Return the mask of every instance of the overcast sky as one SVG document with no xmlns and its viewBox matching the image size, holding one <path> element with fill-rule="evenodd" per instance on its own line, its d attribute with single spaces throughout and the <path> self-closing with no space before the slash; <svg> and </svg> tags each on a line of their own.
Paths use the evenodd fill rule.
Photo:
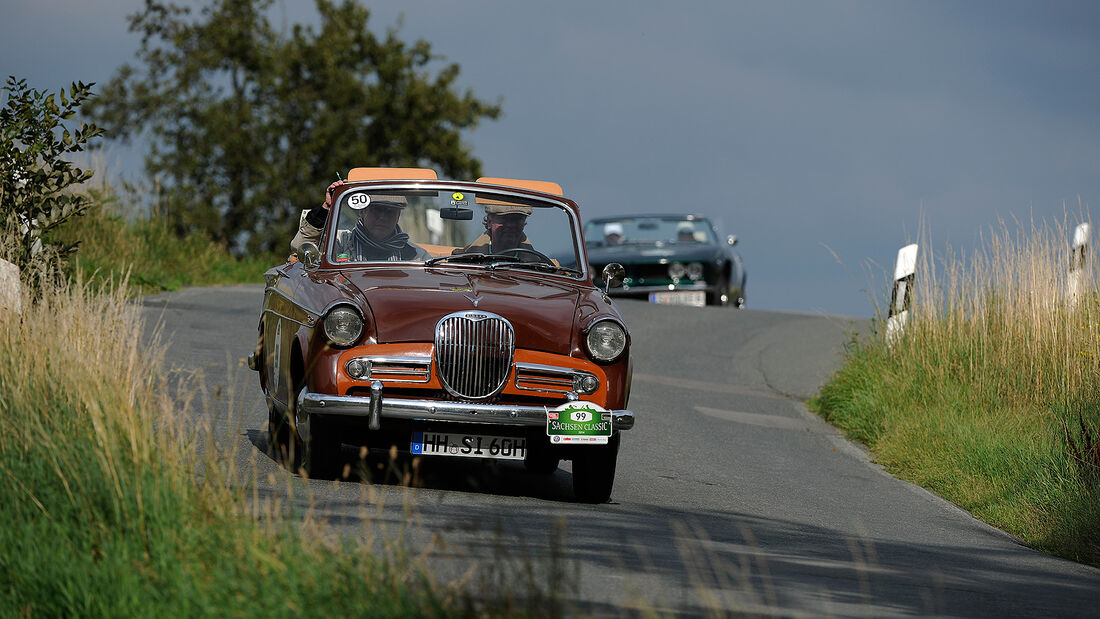
<svg viewBox="0 0 1100 619">
<path fill-rule="evenodd" d="M 427 39 L 436 53 L 461 66 L 460 84 L 483 99 L 503 102 L 503 116 L 465 136 L 488 176 L 557 180 L 588 217 L 647 212 L 701 212 L 738 237 L 748 274 L 748 308 L 870 316 L 886 290 L 898 247 L 916 238 L 922 220 L 935 248 L 974 248 L 980 233 L 1005 220 L 1063 222 L 1068 208 L 1071 226 L 1083 205 L 1100 204 L 1100 2 L 907 2 L 605 2 L 557 0 L 553 2 L 393 0 L 369 3 L 376 33 L 399 23 L 402 39 Z M 106 83 L 122 63 L 133 60 L 139 39 L 127 31 L 125 16 L 143 7 L 141 0 L 0 0 L 0 74 L 27 78 L 33 88 L 56 90 L 74 80 Z M 313 2 L 288 0 L 277 5 L 273 23 L 314 20 Z M 122 168 L 133 166 L 134 157 L 119 153 Z M 328 180 L 317 179 L 319 196 Z"/>
</svg>

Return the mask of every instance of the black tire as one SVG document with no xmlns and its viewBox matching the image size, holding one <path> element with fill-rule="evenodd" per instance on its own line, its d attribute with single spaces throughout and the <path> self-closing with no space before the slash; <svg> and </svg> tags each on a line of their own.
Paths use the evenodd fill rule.
<svg viewBox="0 0 1100 619">
<path fill-rule="evenodd" d="M 610 498 L 614 482 L 619 442 L 619 435 L 615 434 L 606 446 L 576 447 L 576 454 L 573 458 L 573 487 L 575 496 L 579 501 L 591 503 L 606 503 Z"/>
<path fill-rule="evenodd" d="M 302 446 L 295 431 L 291 427 L 290 418 L 293 413 L 293 409 L 281 414 L 277 412 L 272 404 L 268 412 L 268 438 L 270 455 L 278 462 L 293 472 L 297 472 L 302 462 Z"/>
<path fill-rule="evenodd" d="M 719 280 L 714 292 L 709 295 L 707 301 L 707 305 L 718 306 L 728 305 L 730 303 L 729 290 L 729 280 L 724 274 Z"/>
<path fill-rule="evenodd" d="M 343 462 L 341 458 L 341 442 L 338 435 L 328 422 L 322 419 L 314 418 L 310 420 L 310 436 L 307 463 L 307 471 L 310 478 L 319 479 L 335 479 L 341 476 L 343 469 Z"/>
</svg>

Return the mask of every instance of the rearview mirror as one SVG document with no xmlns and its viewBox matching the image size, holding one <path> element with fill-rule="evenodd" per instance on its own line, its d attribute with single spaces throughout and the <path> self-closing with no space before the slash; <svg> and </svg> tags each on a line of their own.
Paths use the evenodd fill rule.
<svg viewBox="0 0 1100 619">
<path fill-rule="evenodd" d="M 605 266 L 602 272 L 602 277 L 605 283 L 605 294 L 610 288 L 621 286 L 625 278 L 625 269 L 620 263 L 610 263 Z"/>
<path fill-rule="evenodd" d="M 314 268 L 318 266 L 320 261 L 320 252 L 318 246 L 312 242 L 308 241 L 301 244 L 296 253 L 298 260 L 302 263 L 304 267 L 310 268 Z"/>
<path fill-rule="evenodd" d="M 473 209 L 454 207 L 446 207 L 439 210 L 441 219 L 448 220 L 473 220 Z"/>
</svg>

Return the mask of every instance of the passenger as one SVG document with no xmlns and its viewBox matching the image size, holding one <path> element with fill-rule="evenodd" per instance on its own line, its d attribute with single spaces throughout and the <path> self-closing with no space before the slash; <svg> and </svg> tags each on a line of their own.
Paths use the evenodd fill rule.
<svg viewBox="0 0 1100 619">
<path fill-rule="evenodd" d="M 347 180 L 337 180 L 327 187 L 325 201 L 309 210 L 300 220 L 299 228 L 291 242 L 292 253 L 290 259 L 291 263 L 297 261 L 296 253 L 303 243 L 312 242 L 319 245 L 322 231 L 332 204 L 335 189 L 345 184 Z"/>
<path fill-rule="evenodd" d="M 530 253 L 535 250 L 528 240 L 524 231 L 528 217 L 532 212 L 532 207 L 520 205 L 502 204 L 485 205 L 486 214 L 483 221 L 486 232 L 465 247 L 454 250 L 453 254 L 472 253 L 494 254 L 516 249 L 529 251 L 514 252 L 520 260 L 540 261 L 541 259 Z"/>
<path fill-rule="evenodd" d="M 604 227 L 604 244 L 608 246 L 621 244 L 623 241 L 623 228 L 621 224 L 617 222 L 606 223 Z"/>
<path fill-rule="evenodd" d="M 359 211 L 359 217 L 350 234 L 338 236 L 334 253 L 336 262 L 385 261 L 424 261 L 430 258 L 430 254 L 422 248 L 409 241 L 409 235 L 402 231 L 398 223 L 401 214 L 407 205 L 407 199 L 401 195 L 372 195 L 369 204 Z"/>
<path fill-rule="evenodd" d="M 688 222 L 681 222 L 677 227 L 677 242 L 687 242 L 692 243 L 697 242 L 694 232 L 694 228 L 692 224 Z"/>
</svg>

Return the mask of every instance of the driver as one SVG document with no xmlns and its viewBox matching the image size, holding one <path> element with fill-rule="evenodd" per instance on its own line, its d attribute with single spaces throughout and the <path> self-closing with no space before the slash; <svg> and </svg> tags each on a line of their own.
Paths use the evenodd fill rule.
<svg viewBox="0 0 1100 619">
<path fill-rule="evenodd" d="M 349 234 L 337 238 L 335 253 L 337 262 L 350 261 L 423 261 L 430 258 L 429 252 L 409 241 L 409 233 L 403 232 L 397 222 L 407 205 L 407 199 L 402 195 L 371 195 L 369 205 L 361 209 L 356 224 Z"/>
<path fill-rule="evenodd" d="M 604 225 L 604 244 L 608 246 L 621 244 L 623 242 L 624 232 L 622 224 L 618 222 L 611 222 Z"/>
<path fill-rule="evenodd" d="M 526 236 L 524 232 L 528 217 L 532 212 L 532 207 L 528 206 L 502 203 L 486 205 L 484 222 L 486 232 L 465 247 L 454 250 L 453 254 L 473 253 L 496 254 L 507 252 L 514 249 L 529 250 L 515 252 L 517 259 L 523 261 L 540 261 Z"/>
</svg>

